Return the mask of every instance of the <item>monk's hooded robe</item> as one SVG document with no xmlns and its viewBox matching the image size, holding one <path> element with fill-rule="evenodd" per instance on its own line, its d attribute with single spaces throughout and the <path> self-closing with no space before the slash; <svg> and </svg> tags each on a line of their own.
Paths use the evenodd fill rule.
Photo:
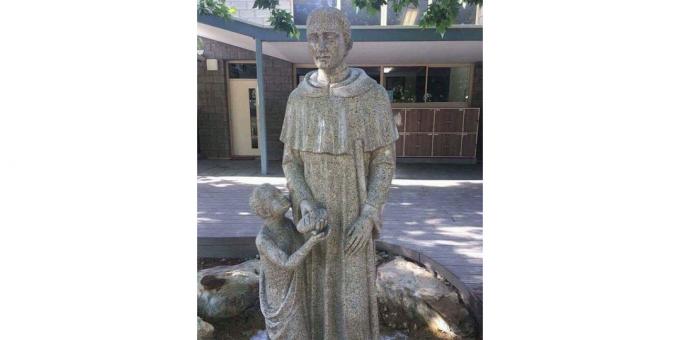
<svg viewBox="0 0 680 340">
<path fill-rule="evenodd" d="M 339 83 L 324 85 L 317 81 L 317 71 L 311 71 L 289 96 L 280 140 L 284 143 L 283 167 L 292 199 L 295 223 L 300 219 L 300 201 L 306 200 L 315 206 L 325 208 L 328 213 L 329 234 L 325 241 L 316 246 L 305 261 L 306 275 L 305 297 L 312 339 L 324 340 L 345 339 L 357 340 L 378 339 L 379 325 L 375 281 L 375 257 L 374 241 L 380 229 L 380 213 L 387 197 L 395 166 L 395 142 L 399 137 L 386 90 L 360 69 L 350 68 L 349 76 Z M 365 203 L 376 209 L 364 209 L 375 213 L 371 218 L 373 226 L 373 240 L 353 255 L 345 254 L 344 249 L 349 237 L 349 228 L 362 212 L 354 151 L 356 140 L 362 140 L 367 196 Z"/>
</svg>

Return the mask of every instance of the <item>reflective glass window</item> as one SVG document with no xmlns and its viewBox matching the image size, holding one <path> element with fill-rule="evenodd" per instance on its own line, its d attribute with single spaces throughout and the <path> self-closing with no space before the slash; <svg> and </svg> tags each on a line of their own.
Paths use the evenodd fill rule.
<svg viewBox="0 0 680 340">
<path fill-rule="evenodd" d="M 428 0 L 420 0 L 417 8 L 411 4 L 404 8 L 398 13 L 395 13 L 393 9 L 392 2 L 388 2 L 387 9 L 387 25 L 401 25 L 410 26 L 417 25 L 420 20 L 422 16 L 427 10 L 428 4 Z"/>
<path fill-rule="evenodd" d="M 380 11 L 372 15 L 368 13 L 366 9 L 363 9 L 357 12 L 355 8 L 352 3 L 352 0 L 338 0 L 341 1 L 341 11 L 347 16 L 349 20 L 351 25 L 380 25 Z"/>
<path fill-rule="evenodd" d="M 380 67 L 367 67 L 356 66 L 356 67 L 363 69 L 368 76 L 372 78 L 379 84 L 380 84 Z"/>
<path fill-rule="evenodd" d="M 456 67 L 429 67 L 428 72 L 426 101 L 433 102 L 464 102 L 469 100 L 469 85 L 470 67 L 466 66 L 458 66 Z"/>
<path fill-rule="evenodd" d="M 392 102 L 400 103 L 401 102 L 411 103 L 416 102 L 424 102 L 425 88 L 425 83 L 426 67 L 389 67 L 387 66 L 383 69 L 385 81 L 385 87 Z"/>
<path fill-rule="evenodd" d="M 309 72 L 316 70 L 316 68 L 296 68 L 296 78 L 297 84 L 301 83 L 304 79 L 305 75 Z"/>
<path fill-rule="evenodd" d="M 257 79 L 256 70 L 256 64 L 252 63 L 229 63 L 229 77 L 232 79 Z"/>
<path fill-rule="evenodd" d="M 454 24 L 475 24 L 476 18 L 476 5 L 466 4 L 465 7 L 461 7 L 458 14 Z"/>
</svg>

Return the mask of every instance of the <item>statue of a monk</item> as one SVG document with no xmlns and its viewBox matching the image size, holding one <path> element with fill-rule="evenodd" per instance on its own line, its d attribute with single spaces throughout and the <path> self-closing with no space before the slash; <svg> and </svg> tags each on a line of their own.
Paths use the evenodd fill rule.
<svg viewBox="0 0 680 340">
<path fill-rule="evenodd" d="M 335 8 L 320 8 L 310 13 L 307 23 L 307 37 L 309 50 L 319 70 L 308 73 L 289 97 L 280 140 L 284 143 L 283 167 L 292 199 L 295 222 L 308 214 L 320 216 L 325 208 L 327 214 L 323 217 L 329 229 L 327 238 L 316 247 L 305 261 L 306 273 L 306 298 L 312 339 L 348 339 L 357 340 L 378 339 L 379 326 L 375 282 L 375 258 L 374 241 L 381 227 L 381 214 L 395 169 L 395 145 L 398 135 L 388 96 L 384 88 L 358 68 L 348 68 L 344 61 L 352 46 L 350 26 L 347 17 Z"/>
</svg>

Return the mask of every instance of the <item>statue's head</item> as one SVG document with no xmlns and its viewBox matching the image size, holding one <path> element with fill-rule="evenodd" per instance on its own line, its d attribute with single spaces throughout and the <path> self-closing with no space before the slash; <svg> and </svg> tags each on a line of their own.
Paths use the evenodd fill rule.
<svg viewBox="0 0 680 340">
<path fill-rule="evenodd" d="M 253 212 L 262 218 L 279 217 L 283 216 L 287 212 L 291 205 L 289 199 L 281 193 L 282 192 L 271 184 L 266 183 L 256 187 L 251 195 L 249 203 Z"/>
<path fill-rule="evenodd" d="M 307 40 L 310 53 L 316 66 L 321 69 L 333 69 L 342 64 L 344 59 L 347 55 L 352 47 L 351 30 L 348 18 L 338 9 L 331 7 L 322 7 L 311 12 L 307 20 Z"/>
</svg>

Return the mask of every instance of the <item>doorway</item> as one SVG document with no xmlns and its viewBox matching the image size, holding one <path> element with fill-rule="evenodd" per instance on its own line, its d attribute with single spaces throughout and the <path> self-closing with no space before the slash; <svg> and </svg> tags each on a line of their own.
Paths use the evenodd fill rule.
<svg viewBox="0 0 680 340">
<path fill-rule="evenodd" d="M 230 79 L 228 87 L 229 109 L 232 137 L 232 154 L 235 156 L 259 156 L 258 139 L 258 102 L 257 79 Z"/>
</svg>

